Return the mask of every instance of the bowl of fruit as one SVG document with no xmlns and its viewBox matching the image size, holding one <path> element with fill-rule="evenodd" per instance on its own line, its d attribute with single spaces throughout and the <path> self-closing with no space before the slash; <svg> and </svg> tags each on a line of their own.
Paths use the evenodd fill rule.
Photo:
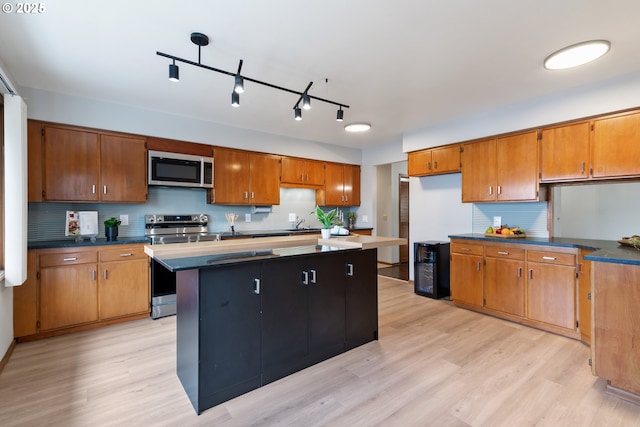
<svg viewBox="0 0 640 427">
<path fill-rule="evenodd" d="M 496 228 L 489 226 L 485 231 L 485 237 L 510 238 L 525 238 L 526 234 L 524 230 L 519 227 L 510 227 L 506 225 L 501 226 Z"/>
</svg>

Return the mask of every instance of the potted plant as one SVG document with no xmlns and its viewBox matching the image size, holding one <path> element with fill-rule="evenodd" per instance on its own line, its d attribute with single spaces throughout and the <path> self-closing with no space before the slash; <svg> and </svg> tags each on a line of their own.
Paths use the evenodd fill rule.
<svg viewBox="0 0 640 427">
<path fill-rule="evenodd" d="M 355 224 L 357 216 L 357 213 L 351 211 L 347 213 L 348 227 L 350 230 L 355 228 Z"/>
<path fill-rule="evenodd" d="M 321 230 L 322 238 L 329 238 L 330 236 L 332 226 L 337 219 L 337 213 L 336 209 L 331 210 L 327 212 L 325 212 L 317 205 L 315 211 L 311 212 L 313 215 L 314 213 L 318 220 L 323 226 L 323 229 Z"/>
<path fill-rule="evenodd" d="M 110 217 L 104 221 L 105 229 L 105 234 L 107 241 L 113 241 L 117 240 L 118 232 L 118 226 L 122 221 L 115 217 Z"/>
</svg>

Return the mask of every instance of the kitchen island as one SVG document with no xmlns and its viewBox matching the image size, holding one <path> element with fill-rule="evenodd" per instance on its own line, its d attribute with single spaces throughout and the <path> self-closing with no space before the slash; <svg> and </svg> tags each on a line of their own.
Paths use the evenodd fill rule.
<svg viewBox="0 0 640 427">
<path fill-rule="evenodd" d="M 378 338 L 377 309 L 377 247 L 405 243 L 405 239 L 364 236 L 358 237 L 322 239 L 299 236 L 288 236 L 145 247 L 145 252 L 177 275 L 177 374 L 197 413 L 225 401 Z"/>
</svg>

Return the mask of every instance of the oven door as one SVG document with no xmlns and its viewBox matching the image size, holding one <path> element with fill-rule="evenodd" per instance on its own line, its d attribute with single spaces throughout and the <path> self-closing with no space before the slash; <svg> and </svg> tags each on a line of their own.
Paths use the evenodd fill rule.
<svg viewBox="0 0 640 427">
<path fill-rule="evenodd" d="M 151 263 L 151 317 L 154 319 L 176 314 L 176 274 L 170 271 L 152 258 Z"/>
</svg>

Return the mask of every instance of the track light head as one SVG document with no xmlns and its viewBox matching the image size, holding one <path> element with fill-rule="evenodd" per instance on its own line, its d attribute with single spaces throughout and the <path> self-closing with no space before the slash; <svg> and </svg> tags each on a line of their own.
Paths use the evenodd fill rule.
<svg viewBox="0 0 640 427">
<path fill-rule="evenodd" d="M 310 102 L 310 98 L 307 92 L 306 91 L 303 93 L 302 100 L 302 104 L 303 102 L 302 108 L 306 110 L 309 110 L 311 107 Z"/>
<path fill-rule="evenodd" d="M 294 117 L 296 121 L 301 121 L 302 119 L 302 112 L 300 108 L 299 107 L 295 107 L 297 108 L 294 108 Z"/>
<path fill-rule="evenodd" d="M 237 74 L 236 75 L 235 77 L 234 92 L 240 94 L 244 92 L 244 83 L 243 85 L 244 80 L 241 75 Z"/>
<path fill-rule="evenodd" d="M 232 98 L 231 105 L 234 107 L 239 107 L 240 105 L 239 98 L 240 98 L 238 93 L 235 91 L 233 91 L 232 94 Z"/>
<path fill-rule="evenodd" d="M 169 80 L 174 82 L 178 82 L 179 80 L 179 68 L 175 63 L 175 59 L 173 63 L 169 65 Z"/>
<path fill-rule="evenodd" d="M 341 122 L 343 121 L 343 116 L 344 110 L 343 112 L 342 107 L 341 105 L 338 111 L 337 109 L 337 112 L 336 121 Z"/>
</svg>

